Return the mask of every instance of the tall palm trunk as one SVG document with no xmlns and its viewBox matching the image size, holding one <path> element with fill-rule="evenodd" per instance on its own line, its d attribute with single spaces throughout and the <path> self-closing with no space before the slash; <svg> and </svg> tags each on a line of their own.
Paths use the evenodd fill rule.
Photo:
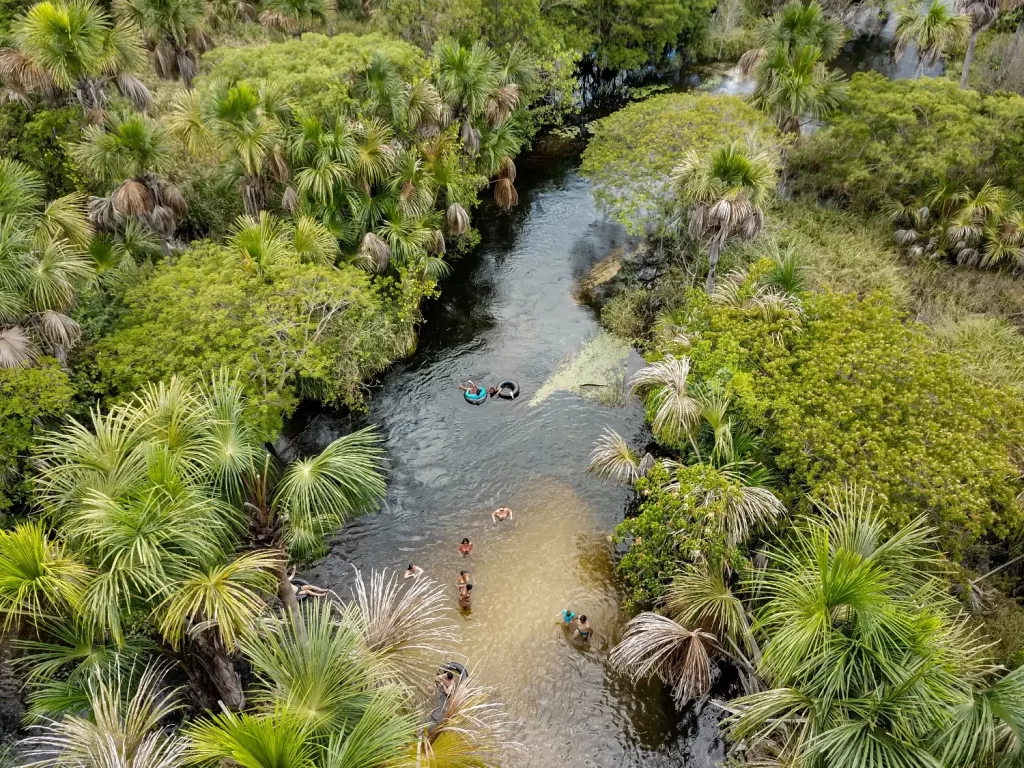
<svg viewBox="0 0 1024 768">
<path fill-rule="evenodd" d="M 960 89 L 967 89 L 969 80 L 970 69 L 973 61 L 976 47 L 977 38 L 981 30 L 980 28 L 976 29 L 972 28 L 966 53 L 959 85 Z"/>
<path fill-rule="evenodd" d="M 706 283 L 706 291 L 708 295 L 712 294 L 715 288 L 717 268 L 721 247 L 717 242 L 713 242 L 709 247 L 709 268 Z"/>
<path fill-rule="evenodd" d="M 246 698 L 240 675 L 232 657 L 227 651 L 216 631 L 209 629 L 196 636 L 193 646 L 203 670 L 216 691 L 218 697 L 225 707 L 232 711 L 240 711 L 245 708 Z"/>
<path fill-rule="evenodd" d="M 998 77 L 998 83 L 1003 83 L 1013 64 L 1019 51 L 1024 34 L 1024 17 L 1023 15 L 1016 29 L 1013 41 L 1007 53 Z"/>
</svg>

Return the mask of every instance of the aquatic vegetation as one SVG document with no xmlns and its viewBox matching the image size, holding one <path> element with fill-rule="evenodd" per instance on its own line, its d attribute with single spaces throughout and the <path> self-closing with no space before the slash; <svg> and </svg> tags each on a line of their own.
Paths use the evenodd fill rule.
<svg viewBox="0 0 1024 768">
<path fill-rule="evenodd" d="M 568 359 L 564 361 L 534 394 L 529 402 L 530 406 L 540 405 L 556 391 L 568 391 L 613 407 L 623 400 L 627 362 L 631 346 L 609 333 L 599 333 Z"/>
</svg>

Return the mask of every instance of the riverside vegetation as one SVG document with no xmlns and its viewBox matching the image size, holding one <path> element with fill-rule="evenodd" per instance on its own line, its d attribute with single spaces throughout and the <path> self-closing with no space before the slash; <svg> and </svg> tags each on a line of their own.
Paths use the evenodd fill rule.
<svg viewBox="0 0 1024 768">
<path fill-rule="evenodd" d="M 84 0 L 0 3 L 0 479 L 0 616 L 25 688 L 25 724 L 40 726 L 11 753 L 15 763 L 87 766 L 233 763 L 247 767 L 497 766 L 504 751 L 503 710 L 477 685 L 461 684 L 429 729 L 422 726 L 433 703 L 423 685 L 452 635 L 439 587 L 422 578 L 407 590 L 386 573 L 357 574 L 351 603 L 299 604 L 286 565 L 322 555 L 325 535 L 378 503 L 386 490 L 382 449 L 372 428 L 337 439 L 319 454 L 286 463 L 266 447 L 303 397 L 357 410 L 366 404 L 363 383 L 415 348 L 421 303 L 435 294 L 451 260 L 476 244 L 470 216 L 483 194 L 505 209 L 517 205 L 515 157 L 541 128 L 559 124 L 574 108 L 578 63 L 615 71 L 658 61 L 668 48 L 731 57 L 757 80 L 753 96 L 659 95 L 597 122 L 582 164 L 606 213 L 646 240 L 601 314 L 609 329 L 643 348 L 649 363 L 630 384 L 644 401 L 655 441 L 648 453 L 609 432 L 594 452 L 592 471 L 637 489 L 637 505 L 614 535 L 629 547 L 618 565 L 632 619 L 610 661 L 632 677 L 660 676 L 681 706 L 708 695 L 720 669 L 733 668 L 744 695 L 724 704 L 733 758 L 759 765 L 1012 766 L 1024 758 L 1024 620 L 1018 607 L 1024 347 L 1014 322 L 1024 311 L 1017 271 L 1024 265 L 1024 99 L 1013 93 L 1024 10 L 982 1 L 901 9 L 894 56 L 914 49 L 919 68 L 964 56 L 958 77 L 891 82 L 874 73 L 845 78 L 831 65 L 847 36 L 843 4 L 610 0 L 565 3 L 373 0 L 336 7 L 321 0 L 118 0 L 109 6 Z"/>
</svg>

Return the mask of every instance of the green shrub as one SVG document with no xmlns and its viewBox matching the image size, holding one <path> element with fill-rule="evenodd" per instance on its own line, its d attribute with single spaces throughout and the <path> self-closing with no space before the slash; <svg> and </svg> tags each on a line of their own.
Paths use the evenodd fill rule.
<svg viewBox="0 0 1024 768">
<path fill-rule="evenodd" d="M 938 529 L 954 559 L 960 557 L 968 545 L 987 533 L 1003 536 L 1020 524 L 1017 474 L 1010 452 L 1024 442 L 1024 414 L 1018 396 L 966 374 L 959 360 L 938 350 L 922 326 L 907 321 L 893 298 L 877 293 L 860 300 L 850 295 L 826 294 L 805 297 L 803 321 L 794 326 L 766 317 L 759 309 L 712 305 L 695 290 L 680 321 L 694 339 L 688 351 L 694 362 L 694 382 L 713 382 L 731 394 L 740 422 L 765 431 L 764 448 L 785 480 L 784 495 L 789 504 L 806 507 L 808 497 L 822 497 L 828 486 L 854 482 L 874 491 L 894 527 L 924 513 Z"/>
<path fill-rule="evenodd" d="M 376 33 L 364 35 L 340 34 L 333 37 L 309 33 L 298 39 L 255 47 L 216 48 L 203 57 L 203 70 L 208 79 L 221 78 L 254 82 L 270 78 L 289 96 L 296 107 L 331 117 L 351 103 L 350 89 L 353 76 L 366 68 L 375 54 L 384 55 L 395 65 L 403 79 L 427 75 L 427 64 L 424 52 L 410 44 Z"/>
<path fill-rule="evenodd" d="M 735 140 L 767 144 L 776 142 L 776 131 L 770 119 L 738 97 L 692 93 L 664 95 L 630 105 L 599 121 L 593 127 L 593 136 L 583 155 L 582 170 L 594 183 L 594 194 L 599 206 L 633 233 L 640 233 L 663 218 L 665 206 L 672 199 L 667 184 L 670 172 L 690 150 L 703 151 L 715 145 Z"/>
<path fill-rule="evenodd" d="M 973 90 L 961 90 L 953 79 L 937 78 L 891 81 L 879 73 L 856 73 L 851 80 L 849 106 L 835 118 L 831 126 L 796 146 L 790 156 L 796 188 L 837 196 L 866 209 L 876 209 L 890 199 L 909 200 L 929 193 L 942 182 L 978 185 L 986 179 L 1024 191 L 1024 97 L 1008 94 L 984 96 Z"/>
<path fill-rule="evenodd" d="M 665 487 L 673 478 L 661 462 L 635 485 L 640 501 L 638 514 L 617 525 L 613 539 L 618 543 L 630 543 L 629 548 L 618 564 L 618 572 L 626 588 L 625 603 L 629 611 L 655 604 L 682 564 L 702 559 L 716 561 L 728 556 L 726 539 L 718 520 L 725 514 L 725 491 L 736 484 L 711 467 L 701 464 L 676 470 L 675 479 L 679 484 L 679 490 L 669 490 Z M 705 494 L 712 494 L 710 504 Z"/>
<path fill-rule="evenodd" d="M 180 256 L 157 267 L 151 279 L 126 291 L 125 308 L 112 333 L 97 344 L 95 354 L 99 377 L 110 389 L 110 397 L 127 396 L 148 381 L 168 380 L 175 373 L 200 378 L 223 366 L 238 372 L 259 410 L 252 416 L 269 438 L 275 435 L 302 395 L 312 396 L 329 405 L 362 405 L 362 381 L 385 367 L 398 353 L 398 340 L 411 325 L 409 304 L 417 305 L 425 286 L 410 289 L 406 306 L 393 302 L 387 312 L 382 297 L 364 273 L 351 267 L 331 268 L 289 261 L 276 266 L 271 279 L 259 277 L 245 269 L 240 259 L 230 250 L 202 241 Z"/>
<path fill-rule="evenodd" d="M 40 174 L 45 185 L 45 199 L 52 199 L 76 191 L 81 185 L 81 179 L 68 152 L 69 145 L 80 140 L 85 120 L 81 109 L 77 107 L 67 107 L 56 109 L 38 109 L 30 112 L 22 104 L 9 103 L 0 107 L 0 155 L 21 161 Z"/>
<path fill-rule="evenodd" d="M 29 484 L 26 468 L 26 460 L 34 441 L 37 430 L 48 421 L 62 416 L 70 405 L 74 392 L 67 375 L 53 358 L 44 358 L 31 368 L 0 368 L 0 513 L 23 503 Z"/>
<path fill-rule="evenodd" d="M 600 315 L 602 325 L 615 336 L 634 344 L 640 343 L 644 337 L 651 321 L 648 305 L 647 293 L 641 288 L 622 290 L 602 307 Z"/>
</svg>

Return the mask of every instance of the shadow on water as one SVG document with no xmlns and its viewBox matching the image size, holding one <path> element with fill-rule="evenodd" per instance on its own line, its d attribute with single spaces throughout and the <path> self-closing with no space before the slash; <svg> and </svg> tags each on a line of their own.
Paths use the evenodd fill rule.
<svg viewBox="0 0 1024 768">
<path fill-rule="evenodd" d="M 413 561 L 449 590 L 454 610 L 457 573 L 464 568 L 473 573 L 475 587 L 472 613 L 451 612 L 460 634 L 452 656 L 466 660 L 476 678 L 493 687 L 517 724 L 513 736 L 520 745 L 507 758 L 507 765 L 544 767 L 713 766 L 724 757 L 716 707 L 707 704 L 678 715 L 660 684 L 632 684 L 609 670 L 608 651 L 619 636 L 623 622 L 609 534 L 622 517 L 629 493 L 603 485 L 586 474 L 589 451 L 605 426 L 643 441 L 643 414 L 635 400 L 611 409 L 566 392 L 557 392 L 534 408 L 527 401 L 558 366 L 600 331 L 593 311 L 572 301 L 572 282 L 610 251 L 627 243 L 626 234 L 599 214 L 588 182 L 579 174 L 579 149 L 542 143 L 518 160 L 520 206 L 506 213 L 486 201 L 473 215 L 483 237 L 478 248 L 455 263 L 438 299 L 427 305 L 418 354 L 390 370 L 380 381 L 362 420 L 307 407 L 293 421 L 287 438 L 293 451 L 316 450 L 365 420 L 378 425 L 384 437 L 390 469 L 388 495 L 379 512 L 351 522 L 330 541 L 330 553 L 306 576 L 347 596 L 353 567 L 402 570 Z M 495 400 L 476 407 L 465 402 L 456 384 L 470 378 L 490 385 L 508 377 L 519 381 L 524 396 L 513 402 Z M 585 648 L 570 640 L 555 617 L 564 607 L 591 615 L 597 634 Z M 704 86 L 718 92 L 749 93 L 753 84 L 732 70 L 719 69 Z M 682 72 L 668 83 L 682 91 L 702 82 L 707 75 Z M 488 513 L 502 504 L 514 509 L 513 520 L 494 524 Z M 476 544 L 471 558 L 463 559 L 455 549 L 464 536 Z"/>
</svg>

